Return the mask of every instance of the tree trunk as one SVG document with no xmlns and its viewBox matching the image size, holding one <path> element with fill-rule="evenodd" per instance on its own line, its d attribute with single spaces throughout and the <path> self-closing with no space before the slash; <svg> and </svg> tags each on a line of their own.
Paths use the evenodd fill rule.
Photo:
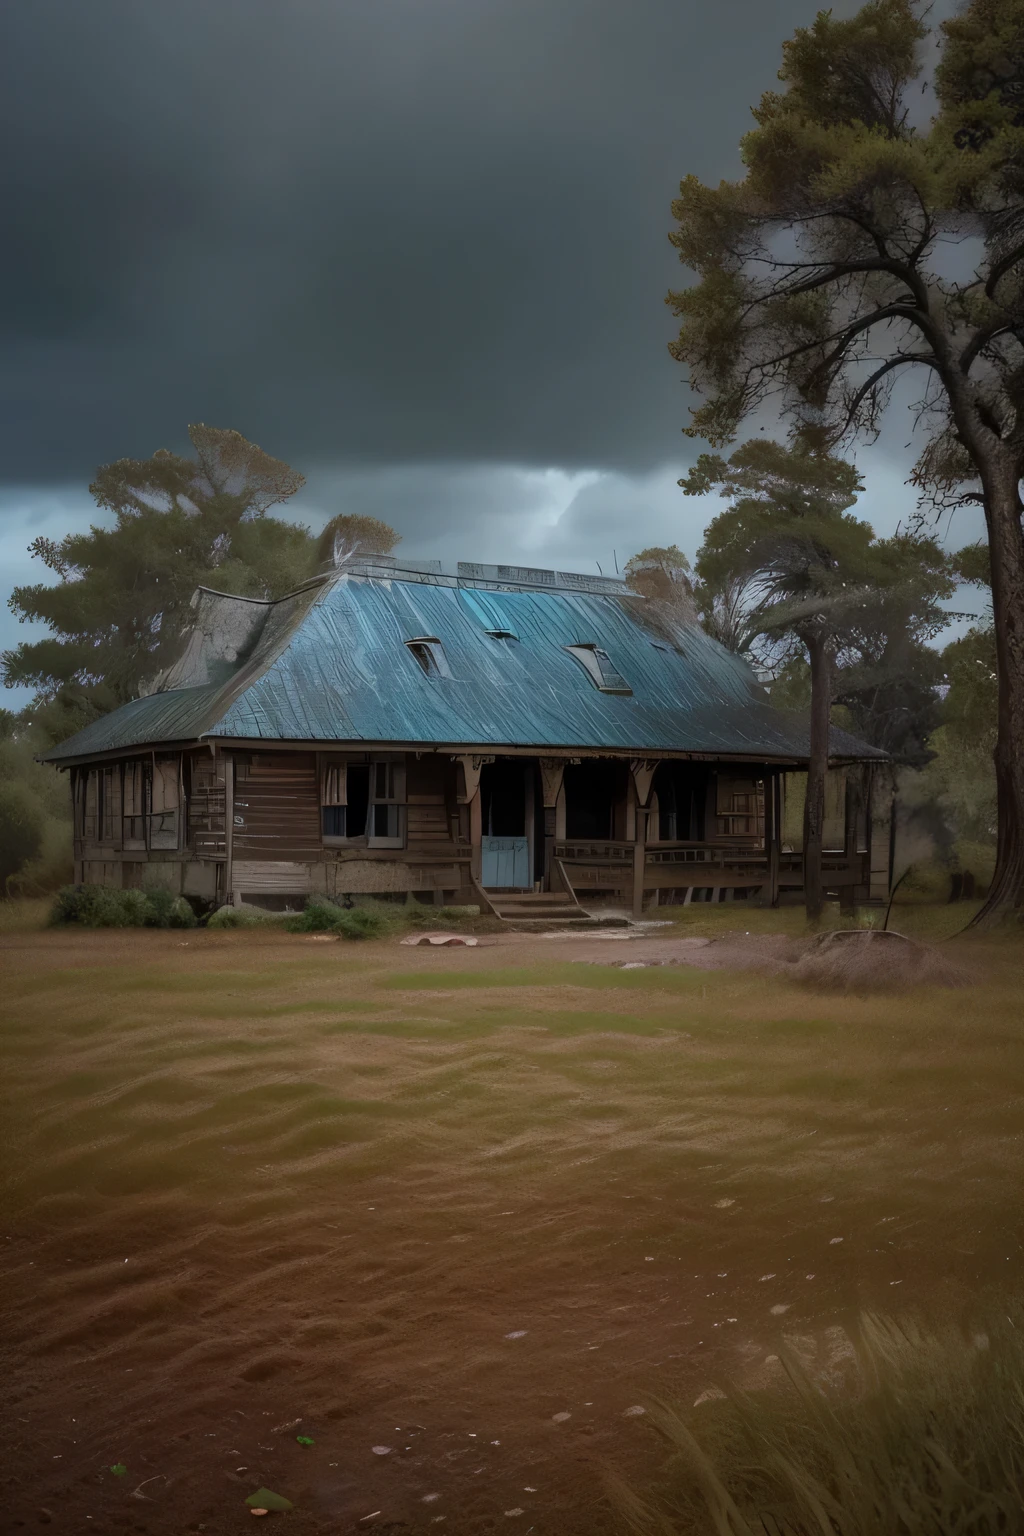
<svg viewBox="0 0 1024 1536">
<path fill-rule="evenodd" d="M 997 864 L 987 899 L 971 925 L 991 927 L 1011 911 L 1024 909 L 1024 536 L 1016 466 L 1008 458 L 993 474 L 982 474 L 991 564 L 998 693 L 998 730 L 995 760 L 998 801 Z"/>
<path fill-rule="evenodd" d="M 803 853 L 806 918 L 812 922 L 820 918 L 824 906 L 822 872 L 822 861 L 825 779 L 828 765 L 831 683 L 827 641 L 821 634 L 804 636 L 810 659 L 811 692 L 810 742 L 804 820 L 804 848 Z"/>
</svg>

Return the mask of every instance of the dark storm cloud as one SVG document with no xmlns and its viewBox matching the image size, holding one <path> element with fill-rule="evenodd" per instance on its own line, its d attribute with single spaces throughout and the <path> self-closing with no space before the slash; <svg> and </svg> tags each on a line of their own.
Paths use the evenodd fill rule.
<svg viewBox="0 0 1024 1536">
<path fill-rule="evenodd" d="M 4 236 L 0 243 L 0 477 L 22 483 L 84 478 L 99 461 L 180 443 L 189 419 L 234 426 L 300 465 L 458 460 L 641 470 L 680 452 L 686 395 L 665 349 L 673 324 L 662 295 L 682 274 L 668 245 L 669 203 L 682 174 L 733 175 L 750 104 L 774 81 L 782 38 L 813 15 L 814 3 L 681 0 L 217 0 L 34 0 L 5 8 L 0 69 Z"/>
</svg>

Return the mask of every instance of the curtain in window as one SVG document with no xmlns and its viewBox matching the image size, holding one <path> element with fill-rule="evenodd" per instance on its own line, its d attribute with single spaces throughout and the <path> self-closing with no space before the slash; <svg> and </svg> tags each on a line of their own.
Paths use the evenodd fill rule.
<svg viewBox="0 0 1024 1536">
<path fill-rule="evenodd" d="M 332 838 L 344 838 L 348 836 L 348 769 L 345 763 L 327 763 L 324 768 L 321 786 L 321 814 L 322 836 Z"/>
<path fill-rule="evenodd" d="M 320 803 L 324 806 L 345 806 L 347 802 L 347 764 L 328 764 L 324 770 Z"/>
</svg>

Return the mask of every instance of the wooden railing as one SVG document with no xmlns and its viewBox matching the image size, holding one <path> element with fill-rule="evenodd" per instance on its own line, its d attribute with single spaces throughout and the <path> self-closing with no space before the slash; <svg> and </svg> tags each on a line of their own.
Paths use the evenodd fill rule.
<svg viewBox="0 0 1024 1536">
<path fill-rule="evenodd" d="M 688 865 L 759 864 L 766 867 L 767 856 L 762 846 L 753 844 L 745 846 L 734 843 L 714 843 L 690 841 L 647 843 L 645 850 L 645 860 L 648 865 L 670 864 L 675 865 Z M 614 840 L 567 840 L 555 844 L 554 855 L 567 864 L 632 865 L 636 847 L 633 842 Z"/>
<path fill-rule="evenodd" d="M 770 877 L 770 856 L 762 844 L 710 843 L 703 840 L 649 843 L 644 850 L 644 888 L 697 886 L 750 887 L 762 884 Z M 575 877 L 582 886 L 600 884 L 603 876 L 624 886 L 632 882 L 636 844 L 617 840 L 567 840 L 555 844 L 554 855 L 564 865 L 569 881 Z M 868 884 L 870 876 L 868 854 L 861 852 L 850 855 L 840 850 L 823 854 L 823 871 L 826 887 Z M 778 883 L 787 888 L 803 887 L 803 854 L 789 852 L 778 855 Z"/>
<path fill-rule="evenodd" d="M 554 843 L 554 856 L 566 863 L 584 863 L 588 864 L 601 863 L 613 864 L 620 863 L 632 866 L 635 844 L 631 842 L 603 840 L 569 840 Z"/>
<path fill-rule="evenodd" d="M 717 868 L 732 868 L 763 872 L 768 868 L 768 855 L 762 844 L 713 843 L 690 841 L 647 845 L 645 857 L 647 865 L 654 866 L 676 866 L 684 873 L 686 867 L 695 866 Z"/>
</svg>

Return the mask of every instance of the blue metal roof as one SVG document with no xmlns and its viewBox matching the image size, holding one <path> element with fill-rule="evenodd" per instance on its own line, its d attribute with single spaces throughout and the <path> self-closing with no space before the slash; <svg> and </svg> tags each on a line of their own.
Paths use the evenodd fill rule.
<svg viewBox="0 0 1024 1536">
<path fill-rule="evenodd" d="M 694 626 L 672 623 L 662 610 L 606 580 L 589 590 L 512 586 L 383 569 L 378 575 L 345 571 L 278 603 L 270 603 L 249 657 L 233 660 L 234 674 L 219 684 L 205 679 L 223 676 L 223 658 L 206 656 L 197 672 L 194 645 L 188 671 L 169 674 L 162 692 L 131 702 L 63 743 L 48 756 L 53 762 L 163 741 L 213 738 L 267 742 L 356 743 L 627 751 L 639 754 L 690 752 L 765 760 L 807 758 L 807 722 L 774 710 L 749 666 Z M 633 691 L 628 695 L 601 692 L 567 646 L 599 646 Z M 442 646 L 451 676 L 427 675 L 406 641 L 435 636 Z M 861 759 L 885 756 L 839 731 L 833 731 L 833 754 Z M 501 630 L 518 638 L 494 638 L 488 630 Z"/>
</svg>

